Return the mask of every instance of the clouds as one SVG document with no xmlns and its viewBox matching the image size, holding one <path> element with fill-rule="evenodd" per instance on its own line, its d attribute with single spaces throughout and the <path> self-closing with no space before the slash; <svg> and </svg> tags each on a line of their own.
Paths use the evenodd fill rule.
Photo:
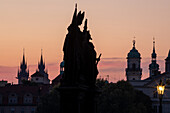
<svg viewBox="0 0 170 113">
<path fill-rule="evenodd" d="M 107 75 L 109 75 L 109 79 L 111 82 L 115 82 L 122 79 L 126 80 L 125 71 L 125 70 L 127 63 L 126 64 L 127 60 L 124 58 L 102 58 L 98 65 L 98 67 L 99 73 L 98 78 L 100 77 L 106 79 L 107 77 Z M 9 80 L 7 81 L 17 83 L 17 78 L 16 80 L 17 75 L 18 67 L 14 67 L 0 66 L 0 80 Z M 50 80 L 54 79 L 59 73 L 60 71 L 59 62 L 55 63 L 46 64 L 46 68 L 48 71 Z M 149 72 L 148 67 L 149 69 L 149 64 L 151 63 L 151 59 L 149 58 L 143 58 L 142 61 L 142 79 L 147 78 L 149 76 Z M 164 61 L 165 57 L 158 57 L 159 60 L 157 61 L 160 66 L 160 69 L 163 73 L 164 71 L 164 67 L 165 63 Z M 34 73 L 38 67 L 37 65 L 30 65 L 28 66 L 30 74 L 30 75 Z"/>
</svg>

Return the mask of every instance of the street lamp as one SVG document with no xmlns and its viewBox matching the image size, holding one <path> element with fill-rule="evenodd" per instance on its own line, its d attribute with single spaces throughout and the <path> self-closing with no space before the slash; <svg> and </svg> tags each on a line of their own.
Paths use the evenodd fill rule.
<svg viewBox="0 0 170 113">
<path fill-rule="evenodd" d="M 159 109 L 159 113 L 162 113 L 162 100 L 164 92 L 165 86 L 160 78 L 160 82 L 158 86 L 157 85 L 157 90 L 159 97 L 160 104 Z"/>
</svg>

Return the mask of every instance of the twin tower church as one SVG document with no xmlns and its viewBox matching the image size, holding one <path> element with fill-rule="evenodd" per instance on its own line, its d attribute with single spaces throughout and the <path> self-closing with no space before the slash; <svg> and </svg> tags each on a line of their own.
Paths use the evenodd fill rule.
<svg viewBox="0 0 170 113">
<path fill-rule="evenodd" d="M 30 79 L 32 82 L 46 84 L 50 84 L 50 79 L 49 81 L 47 70 L 45 70 L 45 63 L 43 60 L 42 50 L 41 53 L 41 57 L 39 62 L 38 63 L 38 70 L 35 70 L 37 71 L 33 74 L 32 74 Z M 23 50 L 23 57 L 22 61 L 20 65 L 20 69 L 18 69 L 18 73 L 17 77 L 18 81 L 18 84 L 23 84 L 23 81 L 28 81 L 29 79 L 29 69 L 27 69 L 27 63 L 25 59 L 25 54 Z"/>
</svg>

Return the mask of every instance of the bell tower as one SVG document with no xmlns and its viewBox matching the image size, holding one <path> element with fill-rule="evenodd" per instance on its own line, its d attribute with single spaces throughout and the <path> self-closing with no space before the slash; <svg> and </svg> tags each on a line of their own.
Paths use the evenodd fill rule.
<svg viewBox="0 0 170 113">
<path fill-rule="evenodd" d="M 151 55 L 152 59 L 152 61 L 150 65 L 149 64 L 150 77 L 156 76 L 156 75 L 160 74 L 159 67 L 158 63 L 157 65 L 157 59 L 156 61 L 157 55 L 155 51 L 155 38 L 153 38 L 153 51 Z"/>
<path fill-rule="evenodd" d="M 140 66 L 141 61 L 141 57 L 139 52 L 138 51 L 135 46 L 136 41 L 134 39 L 133 41 L 133 47 L 130 51 L 127 56 L 127 64 L 126 73 L 127 81 L 136 80 L 141 80 L 142 70 Z"/>
</svg>

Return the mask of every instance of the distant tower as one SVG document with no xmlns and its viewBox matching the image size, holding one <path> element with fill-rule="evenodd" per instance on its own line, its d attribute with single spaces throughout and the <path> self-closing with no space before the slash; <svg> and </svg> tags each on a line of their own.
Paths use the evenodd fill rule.
<svg viewBox="0 0 170 113">
<path fill-rule="evenodd" d="M 133 47 L 128 54 L 127 58 L 127 62 L 126 75 L 128 81 L 135 80 L 141 80 L 142 70 L 140 66 L 141 61 L 141 57 L 139 52 L 138 51 L 135 47 L 135 40 L 133 40 Z"/>
<path fill-rule="evenodd" d="M 149 65 L 150 77 L 156 76 L 156 75 L 160 74 L 159 67 L 160 66 L 156 63 L 156 59 L 157 55 L 155 51 L 155 40 L 153 37 L 153 53 L 151 55 L 152 59 L 152 63 Z"/>
<path fill-rule="evenodd" d="M 47 69 L 45 72 L 45 62 L 43 61 L 42 48 L 41 51 L 41 55 L 40 62 L 38 62 L 38 71 L 37 69 L 35 73 L 31 75 L 31 81 L 32 81 L 39 84 L 50 84 L 50 79 L 49 81 L 48 76 Z"/>
<path fill-rule="evenodd" d="M 47 70 L 46 72 L 45 69 L 45 62 L 43 61 L 42 48 L 41 51 L 41 55 L 40 62 L 38 64 L 38 68 L 40 73 L 44 75 L 44 76 L 48 78 Z"/>
<path fill-rule="evenodd" d="M 18 70 L 18 74 L 17 78 L 18 80 L 18 84 L 22 84 L 23 79 L 24 80 L 28 81 L 29 75 L 29 70 L 27 70 L 27 64 L 25 60 L 25 53 L 23 49 L 23 60 L 21 64 L 20 65 L 20 70 Z"/>
<path fill-rule="evenodd" d="M 170 49 L 168 55 L 168 56 L 165 60 L 165 72 L 166 72 L 170 73 Z"/>
</svg>

